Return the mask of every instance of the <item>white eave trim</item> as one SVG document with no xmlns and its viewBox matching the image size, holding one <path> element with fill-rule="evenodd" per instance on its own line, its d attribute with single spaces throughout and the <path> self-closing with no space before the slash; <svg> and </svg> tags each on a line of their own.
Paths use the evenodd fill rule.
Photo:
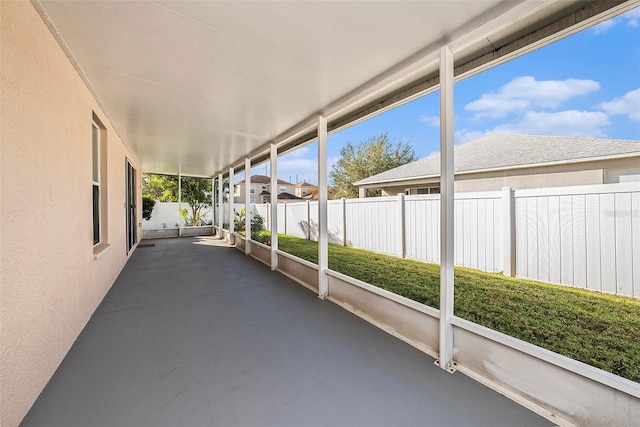
<svg viewBox="0 0 640 427">
<path fill-rule="evenodd" d="M 635 152 L 609 156 L 605 156 L 585 158 L 568 161 L 559 161 L 529 164 L 513 166 L 508 166 L 495 168 L 477 169 L 472 170 L 455 172 L 455 176 L 476 174 L 483 173 L 525 169 L 541 167 L 548 167 L 560 165 L 566 165 L 593 162 L 598 161 L 624 159 L 636 157 L 640 158 L 640 152 Z M 391 184 L 396 184 L 405 183 L 413 181 L 420 181 L 439 178 L 441 174 L 433 174 L 431 175 L 415 176 L 393 179 L 382 180 L 369 182 L 364 183 L 360 181 L 354 183 L 355 186 L 366 188 L 376 188 L 382 185 Z"/>
</svg>

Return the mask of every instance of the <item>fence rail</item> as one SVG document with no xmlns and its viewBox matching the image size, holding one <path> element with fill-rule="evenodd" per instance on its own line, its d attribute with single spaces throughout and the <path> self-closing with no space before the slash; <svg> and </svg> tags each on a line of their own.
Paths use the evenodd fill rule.
<svg viewBox="0 0 640 427">
<path fill-rule="evenodd" d="M 523 190 L 504 189 L 496 192 L 458 193 L 455 200 L 455 263 L 459 266 L 551 283 L 640 298 L 640 183 L 621 183 L 616 184 Z M 332 200 L 328 202 L 328 229 L 330 242 L 438 264 L 440 255 L 440 195 L 405 196 L 401 194 L 393 197 Z M 278 204 L 278 232 L 317 241 L 318 233 L 318 203 L 313 201 Z M 269 204 L 255 204 L 251 209 L 264 217 L 267 229 L 271 229 Z M 235 204 L 234 208 L 238 210 L 245 206 Z M 225 220 L 229 216 L 225 205 Z"/>
</svg>

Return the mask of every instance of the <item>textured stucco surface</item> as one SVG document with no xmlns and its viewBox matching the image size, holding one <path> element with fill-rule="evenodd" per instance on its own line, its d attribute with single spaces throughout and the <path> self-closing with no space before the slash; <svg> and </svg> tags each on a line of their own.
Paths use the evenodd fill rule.
<svg viewBox="0 0 640 427">
<path fill-rule="evenodd" d="M 0 206 L 0 426 L 13 426 L 18 424 L 49 380 L 126 262 L 125 239 L 125 157 L 130 159 L 139 172 L 138 164 L 122 143 L 80 77 L 30 2 L 1 1 L 0 6 L 1 55 L 0 109 L 0 193 L 2 202 Z M 94 261 L 92 235 L 92 168 L 91 129 L 92 111 L 107 128 L 107 155 L 108 241 L 110 246 Z"/>
</svg>

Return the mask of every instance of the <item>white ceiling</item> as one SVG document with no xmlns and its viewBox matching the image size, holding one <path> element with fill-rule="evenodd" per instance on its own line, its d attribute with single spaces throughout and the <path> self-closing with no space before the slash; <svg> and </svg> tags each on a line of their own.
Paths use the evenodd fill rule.
<svg viewBox="0 0 640 427">
<path fill-rule="evenodd" d="M 81 72 L 120 135 L 140 162 L 144 171 L 201 176 L 211 176 L 266 147 L 270 141 L 281 142 L 282 138 L 304 128 L 311 118 L 320 113 L 336 118 L 378 96 L 436 70 L 438 49 L 446 43 L 456 46 L 455 55 L 462 57 L 492 51 L 491 37 L 508 37 L 536 20 L 545 19 L 574 2 L 485 0 L 481 1 L 453 1 L 391 2 L 163 1 L 39 1 L 34 2 Z"/>
</svg>

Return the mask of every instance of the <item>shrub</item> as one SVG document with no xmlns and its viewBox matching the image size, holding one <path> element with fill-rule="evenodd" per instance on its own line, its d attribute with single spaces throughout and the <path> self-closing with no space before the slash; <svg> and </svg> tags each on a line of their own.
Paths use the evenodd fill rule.
<svg viewBox="0 0 640 427">
<path fill-rule="evenodd" d="M 271 235 L 270 231 L 262 230 L 255 233 L 252 233 L 252 239 L 255 241 L 268 245 L 270 245 L 271 239 Z"/>
<path fill-rule="evenodd" d="M 242 208 L 238 213 L 236 210 L 234 217 L 234 230 L 239 234 L 244 235 L 245 231 L 246 217 L 246 209 Z M 252 237 L 255 241 L 255 234 L 259 232 L 264 230 L 264 218 L 260 215 L 255 212 L 251 219 L 251 231 Z"/>
<path fill-rule="evenodd" d="M 146 194 L 142 196 L 142 215 L 145 220 L 150 220 L 151 218 L 152 212 L 155 206 L 156 202 L 155 198 L 152 195 Z"/>
</svg>

